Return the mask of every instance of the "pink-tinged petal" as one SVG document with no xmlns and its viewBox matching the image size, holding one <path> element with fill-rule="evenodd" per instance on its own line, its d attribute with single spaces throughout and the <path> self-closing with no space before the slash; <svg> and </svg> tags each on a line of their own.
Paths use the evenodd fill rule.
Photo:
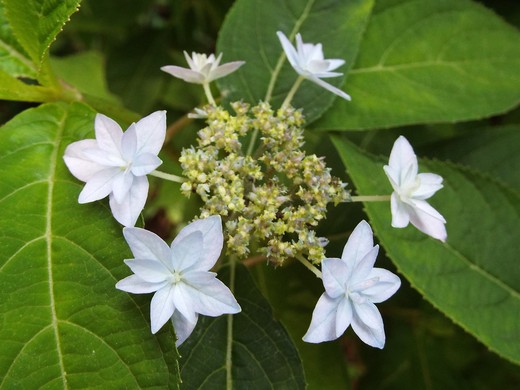
<svg viewBox="0 0 520 390">
<path fill-rule="evenodd" d="M 151 260 L 132 259 L 124 261 L 127 266 L 132 270 L 132 272 L 145 282 L 154 283 L 161 283 L 169 281 L 171 278 L 172 273 L 170 271 L 162 262 L 155 260 Z"/>
<path fill-rule="evenodd" d="M 194 329 L 197 323 L 199 315 L 195 314 L 195 321 L 193 322 L 188 321 L 178 310 L 175 310 L 171 318 L 172 324 L 174 328 L 177 338 L 176 343 L 176 347 L 178 347 L 190 336 Z"/>
<path fill-rule="evenodd" d="M 322 272 L 322 278 L 325 289 L 328 295 L 332 298 L 336 298 L 341 295 L 346 293 L 345 292 L 347 277 L 348 273 L 349 275 L 348 266 L 344 262 L 339 259 L 332 258 L 328 258 L 323 260 L 321 264 Z"/>
<path fill-rule="evenodd" d="M 296 50 L 284 33 L 278 30 L 277 35 L 287 58 L 292 67 L 299 73 L 298 69 L 301 69 L 299 65 L 299 56 Z"/>
<path fill-rule="evenodd" d="M 410 206 L 407 205 L 399 199 L 399 195 L 394 191 L 391 196 L 391 209 L 392 219 L 391 226 L 397 228 L 404 228 L 409 224 L 410 218 L 409 214 Z"/>
<path fill-rule="evenodd" d="M 132 161 L 136 153 L 138 144 L 137 139 L 136 125 L 132 124 L 124 133 L 122 137 L 121 144 L 121 155 L 125 161 Z"/>
<path fill-rule="evenodd" d="M 379 303 L 385 301 L 391 297 L 399 288 L 401 284 L 401 280 L 398 276 L 387 270 L 380 268 L 373 268 L 368 277 L 369 279 L 375 278 L 379 281 L 370 287 L 360 291 L 363 297 L 368 298 L 371 302 L 375 303 Z"/>
<path fill-rule="evenodd" d="M 170 284 L 156 291 L 151 301 L 150 307 L 151 329 L 152 334 L 155 334 L 172 316 L 174 312 L 175 308 L 173 297 L 175 288 Z"/>
<path fill-rule="evenodd" d="M 95 125 L 94 123 L 97 145 L 98 143 L 98 147 L 108 152 L 116 153 L 120 154 L 120 149 L 123 132 L 119 124 L 110 118 L 102 114 L 97 114 L 95 118 Z"/>
<path fill-rule="evenodd" d="M 417 207 L 413 207 L 410 216 L 410 222 L 419 230 L 426 234 L 443 242 L 445 242 L 447 238 L 447 234 L 445 226 L 446 221 L 440 213 L 439 213 L 425 201 L 419 200 L 414 200 L 414 205 Z"/>
<path fill-rule="evenodd" d="M 123 171 L 114 178 L 112 186 L 112 193 L 116 202 L 121 203 L 123 202 L 125 197 L 127 197 L 130 190 L 134 182 L 134 176 L 131 172 L 127 171 Z"/>
<path fill-rule="evenodd" d="M 210 78 L 211 80 L 215 80 L 226 76 L 235 71 L 241 66 L 246 63 L 244 62 L 246 61 L 235 61 L 233 62 L 229 62 L 217 67 L 217 68 L 210 73 Z"/>
<path fill-rule="evenodd" d="M 352 327 L 354 331 L 362 341 L 371 346 L 382 349 L 385 343 L 385 337 L 383 320 L 378 310 L 374 304 L 367 302 L 368 303 L 354 305 L 354 314 L 352 322 Z"/>
<path fill-rule="evenodd" d="M 379 246 L 377 245 L 366 254 L 362 258 L 357 264 L 352 272 L 351 277 L 349 281 L 349 288 L 367 278 L 373 268 L 378 254 Z"/>
<path fill-rule="evenodd" d="M 312 76 L 307 79 L 315 83 L 329 91 L 344 99 L 348 101 L 352 100 L 351 99 L 350 95 L 338 88 L 333 86 L 330 84 L 314 76 L 312 78 Z"/>
<path fill-rule="evenodd" d="M 339 338 L 346 330 L 350 325 L 352 321 L 353 317 L 353 313 L 352 302 L 346 298 L 342 298 L 337 307 L 336 314 L 336 338 Z"/>
<path fill-rule="evenodd" d="M 431 173 L 421 173 L 417 175 L 420 185 L 412 194 L 413 198 L 418 199 L 424 200 L 429 198 L 435 194 L 439 190 L 444 187 L 442 184 L 443 178 L 439 175 Z"/>
<path fill-rule="evenodd" d="M 156 111 L 141 119 L 135 124 L 137 139 L 137 149 L 136 154 L 150 153 L 156 155 L 158 155 L 164 144 L 166 133 L 166 111 L 162 110 L 163 111 Z"/>
<path fill-rule="evenodd" d="M 371 227 L 367 222 L 363 220 L 356 227 L 351 234 L 344 247 L 341 259 L 348 266 L 348 273 L 345 280 L 349 280 L 358 263 L 362 260 L 364 256 L 372 250 L 373 246 L 373 236 Z"/>
<path fill-rule="evenodd" d="M 192 307 L 195 312 L 205 315 L 215 317 L 224 314 L 234 314 L 240 312 L 241 308 L 229 288 L 212 274 L 205 272 L 200 271 L 187 274 L 183 287 L 190 298 Z M 208 273 L 211 277 L 208 279 Z"/>
<path fill-rule="evenodd" d="M 179 272 L 186 270 L 199 262 L 203 254 L 203 234 L 199 231 L 195 231 L 175 241 L 175 246 L 172 242 L 171 249 L 171 260 L 173 268 Z"/>
<path fill-rule="evenodd" d="M 150 153 L 139 154 L 132 162 L 131 170 L 132 174 L 136 176 L 143 176 L 148 174 L 155 170 L 159 166 L 162 164 L 162 160 L 155 155 Z"/>
<path fill-rule="evenodd" d="M 211 269 L 218 259 L 222 250 L 223 244 L 222 221 L 220 216 L 216 215 L 194 221 L 182 229 L 174 240 L 171 245 L 173 247 L 182 239 L 195 231 L 199 231 L 202 233 L 203 241 L 202 257 L 196 265 L 195 263 L 195 269 L 205 271 Z"/>
<path fill-rule="evenodd" d="M 113 186 L 114 181 L 118 175 L 123 174 L 119 168 L 107 168 L 95 174 L 86 184 L 79 196 L 78 202 L 82 204 L 99 200 L 105 197 L 111 193 Z"/>
<path fill-rule="evenodd" d="M 341 297 L 334 299 L 330 297 L 324 292 L 319 299 L 313 312 L 311 323 L 307 332 L 303 337 L 303 341 L 311 343 L 319 343 L 337 339 L 338 337 L 336 333 L 336 319 L 338 306 L 344 298 Z"/>
<path fill-rule="evenodd" d="M 156 260 L 161 262 L 166 268 L 173 272 L 174 271 L 170 264 L 170 258 L 171 254 L 169 246 L 158 236 L 154 233 L 141 228 L 129 227 L 125 227 L 123 230 L 123 234 L 135 258 L 138 259 Z"/>
<path fill-rule="evenodd" d="M 404 136 L 399 136 L 395 142 L 391 151 L 389 159 L 389 166 L 401 177 L 403 171 L 407 170 L 411 161 L 415 161 L 417 165 L 417 158 L 414 152 L 412 147 L 408 141 Z M 401 185 L 402 184 L 399 179 L 397 184 Z"/>
<path fill-rule="evenodd" d="M 166 286 L 167 282 L 157 283 L 153 283 L 147 282 L 135 275 L 131 275 L 118 282 L 115 286 L 118 289 L 127 292 L 135 294 L 144 294 L 154 292 Z"/>
<path fill-rule="evenodd" d="M 66 165 L 73 176 L 82 181 L 86 182 L 91 179 L 94 175 L 103 170 L 107 168 L 106 167 L 97 163 L 92 161 L 89 157 L 85 156 L 84 150 L 97 148 L 97 141 L 92 139 L 88 139 L 72 143 L 67 146 L 63 157 Z"/>
<path fill-rule="evenodd" d="M 167 65 L 169 66 L 164 66 L 159 69 L 177 78 L 179 78 L 189 83 L 202 84 L 205 82 L 205 76 L 200 73 L 196 71 L 189 69 L 177 66 L 171 65 Z"/>
<path fill-rule="evenodd" d="M 146 202 L 148 192 L 149 184 L 145 175 L 140 177 L 134 177 L 132 186 L 125 197 L 122 202 L 116 202 L 115 197 L 111 193 L 109 197 L 109 202 L 112 213 L 115 219 L 124 226 L 129 227 L 134 226 Z"/>
</svg>

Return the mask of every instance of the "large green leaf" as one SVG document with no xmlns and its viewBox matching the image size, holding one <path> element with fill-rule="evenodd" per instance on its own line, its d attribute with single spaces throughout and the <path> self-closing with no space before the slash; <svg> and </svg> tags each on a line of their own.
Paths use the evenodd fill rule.
<svg viewBox="0 0 520 390">
<path fill-rule="evenodd" d="M 483 6 L 466 0 L 379 0 L 366 32 L 354 69 L 349 72 L 346 89 L 352 96 L 352 102 L 344 102 L 337 99 L 330 111 L 315 127 L 326 129 L 369 129 L 427 122 L 461 121 L 480 118 L 507 111 L 520 103 L 520 33 Z"/>
<path fill-rule="evenodd" d="M 0 188 L 0 311 L 0 389 L 71 388 L 177 388 L 179 379 L 173 332 L 164 331 L 154 337 L 149 330 L 147 297 L 131 296 L 115 289 L 114 284 L 129 272 L 122 259 L 131 255 L 122 237 L 121 228 L 113 219 L 104 203 L 78 205 L 77 198 L 82 185 L 67 171 L 62 158 L 65 146 L 75 140 L 92 137 L 94 112 L 82 105 L 48 104 L 24 112 L 0 129 L 0 165 L 2 181 Z"/>
<path fill-rule="evenodd" d="M 4 5 L 0 1 L 0 70 L 14 77 L 19 77 L 21 76 L 35 79 L 37 73 L 36 68 L 16 39 L 10 26 L 7 22 L 5 14 Z"/>
<path fill-rule="evenodd" d="M 221 30 L 217 46 L 219 52 L 224 52 L 224 63 L 233 60 L 245 60 L 246 64 L 237 72 L 219 81 L 221 89 L 231 101 L 243 99 L 254 104 L 266 98 L 269 84 L 273 83 L 274 89 L 270 95 L 272 104 L 278 108 L 298 76 L 286 60 L 276 33 L 279 29 L 292 38 L 300 31 L 304 42 L 315 43 L 322 42 L 325 58 L 344 58 L 347 64 L 337 70 L 346 73 L 350 69 L 356 57 L 361 38 L 372 9 L 373 0 L 285 0 L 281 2 L 276 0 L 238 0 L 229 13 Z M 301 86 L 292 103 L 296 107 L 303 107 L 308 123 L 318 118 L 331 104 L 336 96 L 307 80 Z M 344 78 L 327 79 L 331 84 L 342 85 Z M 283 64 L 282 69 L 277 67 Z"/>
<path fill-rule="evenodd" d="M 52 89 L 35 85 L 29 85 L 17 79 L 0 69 L 0 99 L 5 100 L 11 100 L 33 102 L 43 102 L 49 99 L 54 93 Z"/>
<path fill-rule="evenodd" d="M 77 11 L 81 0 L 2 0 L 5 8 L 7 19 L 18 41 L 28 54 L 35 65 L 39 68 L 51 44 L 63 27 L 73 13 Z"/>
<path fill-rule="evenodd" d="M 520 191 L 520 153 L 518 153 L 518 148 L 520 144 L 520 125 L 508 125 L 498 127 L 482 128 L 476 129 L 462 136 L 442 143 L 435 146 L 434 152 L 436 157 L 442 157 L 453 161 L 462 163 L 486 172 L 515 189 Z"/>
<path fill-rule="evenodd" d="M 411 283 L 417 289 L 433 304 L 492 350 L 516 363 L 520 363 L 520 303 L 520 268 L 518 264 L 518 222 L 520 218 L 520 198 L 518 194 L 479 174 L 453 165 L 436 161 L 430 161 L 421 163 L 422 171 L 437 173 L 444 177 L 444 188 L 431 199 L 431 203 L 443 214 L 447 221 L 448 239 L 446 244 L 430 238 L 410 226 L 404 229 L 392 229 L 389 203 L 366 203 L 365 207 L 373 228 L 389 256 Z M 391 187 L 382 169 L 383 163 L 371 156 L 365 154 L 344 138 L 335 137 L 334 142 L 359 193 L 364 195 L 391 193 Z"/>
<path fill-rule="evenodd" d="M 180 348 L 181 360 L 181 373 L 183 388 L 190 389 L 304 389 L 305 383 L 300 358 L 289 336 L 280 323 L 274 320 L 270 307 L 256 286 L 248 271 L 242 266 L 237 266 L 235 275 L 226 271 L 219 273 L 220 277 L 230 280 L 230 286 L 242 308 L 242 312 L 235 315 L 222 316 L 217 318 L 201 317 L 194 332 Z"/>
</svg>

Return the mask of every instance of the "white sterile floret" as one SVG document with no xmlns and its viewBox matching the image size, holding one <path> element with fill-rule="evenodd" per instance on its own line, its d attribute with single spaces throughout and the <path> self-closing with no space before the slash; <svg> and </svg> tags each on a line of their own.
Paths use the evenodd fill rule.
<svg viewBox="0 0 520 390">
<path fill-rule="evenodd" d="M 416 228 L 428 235 L 444 242 L 448 238 L 445 226 L 446 221 L 442 215 L 425 201 L 444 186 L 442 184 L 443 178 L 437 174 L 429 173 L 418 173 L 418 162 L 412 147 L 405 137 L 401 136 L 395 142 L 389 158 L 389 165 L 385 165 L 384 169 L 394 190 L 391 197 L 392 226 L 398 228 L 404 228 L 411 222 Z"/>
<path fill-rule="evenodd" d="M 296 47 L 293 46 L 283 32 L 278 31 L 277 34 L 288 60 L 296 72 L 303 77 L 317 84 L 331 92 L 347 100 L 351 100 L 350 96 L 340 89 L 320 79 L 342 76 L 342 73 L 332 71 L 343 65 L 345 61 L 341 59 L 324 59 L 324 57 L 321 43 L 316 44 L 304 43 L 300 34 L 296 34 Z"/>
<path fill-rule="evenodd" d="M 134 274 L 118 282 L 116 288 L 130 293 L 141 294 L 155 292 L 150 305 L 151 330 L 154 334 L 171 318 L 177 337 L 177 346 L 184 342 L 192 332 L 197 322 L 199 314 L 215 317 L 224 314 L 235 314 L 242 310 L 228 287 L 216 278 L 216 273 L 209 272 L 219 257 L 223 244 L 222 222 L 220 216 L 211 216 L 193 222 L 185 227 L 174 240 L 170 247 L 159 237 L 153 233 L 139 228 L 126 228 L 122 231 L 135 259 L 124 260 Z"/>
<path fill-rule="evenodd" d="M 85 186 L 79 196 L 78 203 L 87 203 L 102 199 L 108 195 L 111 210 L 116 220 L 125 226 L 134 226 L 137 219 L 145 204 L 148 192 L 149 184 L 146 175 L 155 170 L 162 162 L 157 156 L 164 142 L 166 131 L 166 111 L 156 111 L 133 124 L 123 133 L 121 127 L 113 120 L 101 114 L 97 114 L 95 120 L 95 133 L 96 139 L 88 139 L 72 143 L 65 150 L 64 160 L 71 173 L 80 180 L 86 182 Z"/>
<path fill-rule="evenodd" d="M 243 61 L 235 61 L 219 65 L 222 57 L 222 52 L 216 59 L 214 54 L 209 55 L 209 57 L 205 54 L 192 53 L 191 58 L 188 53 L 184 52 L 185 57 L 189 66 L 189 69 L 173 65 L 164 66 L 160 69 L 175 77 L 182 79 L 187 82 L 198 84 L 207 84 L 215 80 L 228 75 L 236 70 L 246 62 Z"/>
<path fill-rule="evenodd" d="M 400 279 L 393 273 L 384 269 L 374 267 L 379 247 L 373 245 L 373 237 L 371 228 L 366 221 L 361 221 L 353 231 L 344 248 L 341 259 L 333 258 L 327 258 L 322 261 L 322 275 L 325 291 L 319 299 L 314 310 L 310 326 L 303 338 L 305 342 L 316 343 L 338 339 L 350 325 L 363 342 L 374 347 L 383 348 L 385 341 L 384 324 L 381 316 L 375 305 L 388 299 L 400 288 Z"/>
</svg>

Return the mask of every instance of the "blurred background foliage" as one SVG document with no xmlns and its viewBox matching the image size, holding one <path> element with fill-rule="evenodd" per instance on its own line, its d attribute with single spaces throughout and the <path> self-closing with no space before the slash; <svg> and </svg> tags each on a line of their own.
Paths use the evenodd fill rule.
<svg viewBox="0 0 520 390">
<path fill-rule="evenodd" d="M 79 12 L 74 14 L 51 48 L 54 69 L 65 80 L 71 76 L 77 84 L 104 90 L 106 99 L 119 103 L 141 116 L 159 109 L 167 109 L 169 125 L 168 134 L 168 145 L 163 149 L 164 172 L 181 173 L 176 160 L 182 148 L 193 143 L 201 123 L 186 121 L 185 114 L 204 101 L 202 89 L 174 78 L 158 69 L 167 64 L 186 65 L 182 50 L 206 53 L 214 52 L 219 29 L 233 0 L 191 0 L 83 0 Z M 387 343 L 383 351 L 367 348 L 349 329 L 339 343 L 329 343 L 319 350 L 313 345 L 304 345 L 300 339 L 308 323 L 309 313 L 322 291 L 321 283 L 298 264 L 290 264 L 276 271 L 260 262 L 251 268 L 260 289 L 273 305 L 275 313 L 287 327 L 301 353 L 310 389 L 343 389 L 346 382 L 354 389 L 520 389 L 520 368 L 490 352 L 420 297 L 406 282 L 393 299 L 380 305 L 385 322 Z M 506 157 L 499 162 L 487 160 L 478 154 L 478 146 L 493 144 L 499 154 L 502 142 L 519 141 L 520 108 L 506 114 L 482 120 L 453 124 L 426 125 L 347 133 L 349 138 L 373 153 L 389 155 L 388 147 L 399 134 L 405 135 L 416 148 L 417 153 L 422 156 L 453 159 L 492 174 L 518 190 L 520 186 L 520 167 L 510 165 Z M 194 197 L 187 199 L 181 196 L 177 183 L 154 182 L 145 215 L 147 228 L 170 240 L 182 221 L 189 220 L 198 213 L 199 201 Z M 328 253 L 340 253 L 349 233 L 364 215 L 361 206 L 342 205 L 320 225 L 319 235 L 331 237 Z M 334 174 L 348 181 L 343 166 L 329 138 L 308 131 L 306 135 L 308 150 L 325 157 Z M 520 27 L 520 2 L 513 0 L 486 0 L 481 2 L 515 26 Z M 0 106 L 0 121 L 4 123 L 19 112 L 36 104 L 1 101 Z M 76 56 L 81 56 L 81 68 L 88 64 L 90 70 L 81 69 L 75 74 L 65 74 Z M 382 252 L 377 266 L 396 270 Z"/>
</svg>

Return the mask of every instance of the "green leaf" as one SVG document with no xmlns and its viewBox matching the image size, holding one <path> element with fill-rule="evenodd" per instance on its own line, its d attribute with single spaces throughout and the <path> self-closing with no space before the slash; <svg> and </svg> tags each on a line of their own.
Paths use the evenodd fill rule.
<svg viewBox="0 0 520 390">
<path fill-rule="evenodd" d="M 35 65 L 39 69 L 48 51 L 49 47 L 70 17 L 73 13 L 77 11 L 81 0 L 2 0 L 5 8 L 5 12 L 10 25 L 18 41 L 28 54 Z"/>
<path fill-rule="evenodd" d="M 221 29 L 217 46 L 218 52 L 223 52 L 223 63 L 235 60 L 245 60 L 246 64 L 233 74 L 219 80 L 219 86 L 230 101 L 243 99 L 254 104 L 266 99 L 269 84 L 273 81 L 273 87 L 271 103 L 276 107 L 280 106 L 298 76 L 286 60 L 276 33 L 279 29 L 292 39 L 299 31 L 305 43 L 323 43 L 325 58 L 343 58 L 347 63 L 337 70 L 346 74 L 355 60 L 360 42 L 373 5 L 373 0 L 287 0 L 281 3 L 275 0 L 238 0 L 229 13 Z M 295 107 L 302 107 L 308 122 L 315 120 L 331 105 L 335 95 L 308 81 L 304 81 L 292 102 Z M 338 86 L 343 83 L 344 77 L 327 79 L 332 84 Z M 276 68 L 280 61 L 284 61 L 281 69 Z"/>
<path fill-rule="evenodd" d="M 6 21 L 4 6 L 2 2 L 0 2 L 0 70 L 14 77 L 24 77 L 36 79 L 37 71 L 34 65 L 29 58 L 14 36 L 13 32 L 10 25 Z"/>
<path fill-rule="evenodd" d="M 520 125 L 508 125 L 497 127 L 476 129 L 463 136 L 456 138 L 435 146 L 434 152 L 437 157 L 444 158 L 467 165 L 488 173 L 493 177 L 502 181 L 516 190 L 520 190 L 520 155 L 518 152 L 518 145 L 520 145 Z"/>
<path fill-rule="evenodd" d="M 73 178 L 63 163 L 64 148 L 71 142 L 92 136 L 94 112 L 82 105 L 48 104 L 24 112 L 0 129 L 0 165 L 2 181 L 0 188 L 0 291 L 0 389 L 23 388 L 177 388 L 179 379 L 173 332 L 164 331 L 153 337 L 149 327 L 148 296 L 131 296 L 115 289 L 114 284 L 129 273 L 122 259 L 132 256 L 122 237 L 121 228 L 113 219 L 105 203 L 79 205 L 76 200 L 83 184 Z"/>
<path fill-rule="evenodd" d="M 518 267 L 517 234 L 520 217 L 520 198 L 518 194 L 475 172 L 446 163 L 435 161 L 422 161 L 420 171 L 440 174 L 444 179 L 444 188 L 429 201 L 447 219 L 448 239 L 446 245 L 423 234 L 410 225 L 404 229 L 391 228 L 390 206 L 387 202 L 366 203 L 365 207 L 373 228 L 389 256 L 415 288 L 436 307 L 495 352 L 516 363 L 520 363 L 520 345 L 517 341 L 520 337 L 520 267 Z M 383 163 L 364 153 L 344 138 L 334 137 L 334 142 L 359 193 L 365 195 L 391 193 L 391 187 L 382 169 Z"/>
<path fill-rule="evenodd" d="M 49 99 L 50 96 L 53 96 L 53 90 L 36 85 L 29 85 L 11 76 L 7 73 L 0 69 L 0 99 L 33 102 L 43 102 Z"/>
<path fill-rule="evenodd" d="M 279 322 L 274 320 L 270 307 L 256 286 L 248 271 L 242 266 L 237 266 L 235 276 L 230 272 L 219 272 L 221 279 L 231 279 L 230 285 L 242 309 L 242 313 L 214 318 L 200 317 L 194 332 L 180 348 L 181 360 L 181 374 L 184 389 L 263 389 L 267 388 L 286 389 L 305 389 L 305 381 L 299 356 L 288 334 Z"/>
<path fill-rule="evenodd" d="M 352 102 L 345 102 L 338 99 L 326 116 L 315 126 L 320 129 L 359 130 L 431 122 L 461 121 L 480 118 L 507 111 L 520 103 L 520 33 L 481 5 L 465 0 L 403 0 L 399 1 L 379 0 L 369 24 L 354 69 L 350 71 L 345 89 L 352 95 Z"/>
</svg>

